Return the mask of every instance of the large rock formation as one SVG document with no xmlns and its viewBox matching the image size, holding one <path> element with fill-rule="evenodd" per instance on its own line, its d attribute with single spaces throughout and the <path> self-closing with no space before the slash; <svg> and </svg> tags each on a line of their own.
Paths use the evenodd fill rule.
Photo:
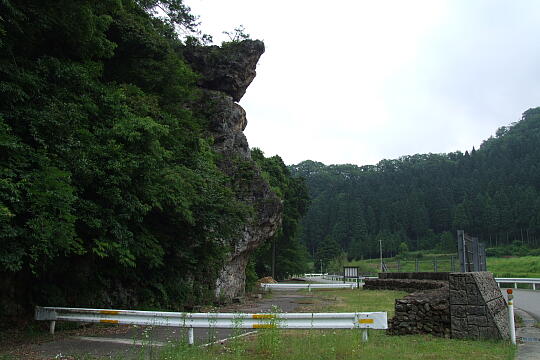
<svg viewBox="0 0 540 360">
<path fill-rule="evenodd" d="M 260 57 L 265 51 L 263 42 L 256 40 L 245 40 L 240 42 L 233 42 L 221 47 L 216 46 L 200 47 L 190 47 L 184 53 L 184 57 L 195 71 L 202 75 L 199 84 L 202 88 L 215 90 L 223 92 L 231 96 L 235 102 L 239 101 L 245 93 L 247 88 L 255 77 L 256 73 L 255 68 Z"/>
<path fill-rule="evenodd" d="M 264 50 L 264 44 L 260 41 L 246 40 L 238 43 L 230 43 L 222 47 L 189 47 L 184 50 L 184 56 L 193 69 L 201 75 L 199 86 L 204 89 L 204 102 L 208 107 L 205 111 L 209 119 L 208 133 L 214 138 L 214 150 L 223 155 L 219 165 L 222 171 L 231 177 L 238 199 L 252 206 L 255 211 L 237 239 L 230 245 L 231 251 L 226 264 L 222 270 L 216 284 L 216 297 L 229 299 L 243 294 L 245 283 L 245 268 L 252 252 L 276 232 L 281 222 L 282 210 L 281 202 L 261 175 L 251 158 L 249 146 L 243 131 L 247 125 L 246 113 L 242 107 L 237 104 L 254 78 L 256 65 Z"/>
<path fill-rule="evenodd" d="M 205 90 L 203 103 L 210 104 L 209 115 L 210 121 L 208 130 L 213 138 L 214 142 L 213 147 L 215 151 L 228 157 L 239 157 L 245 159 L 251 158 L 248 142 L 243 132 L 247 124 L 247 120 L 245 110 L 239 105 L 233 101 L 232 97 L 228 96 L 221 92 L 210 90 Z"/>
</svg>

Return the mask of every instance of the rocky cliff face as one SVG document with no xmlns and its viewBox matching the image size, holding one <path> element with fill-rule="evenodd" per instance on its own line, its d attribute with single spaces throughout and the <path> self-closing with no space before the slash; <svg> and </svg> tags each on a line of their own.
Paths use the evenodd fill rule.
<svg viewBox="0 0 540 360">
<path fill-rule="evenodd" d="M 255 209 L 253 214 L 237 239 L 233 241 L 227 263 L 221 271 L 216 284 L 216 296 L 229 299 L 243 294 L 245 285 L 245 268 L 252 252 L 275 233 L 281 223 L 282 209 L 281 201 L 272 191 L 261 175 L 251 158 L 249 146 L 243 131 L 247 125 L 246 113 L 242 107 L 236 103 L 245 93 L 247 88 L 254 78 L 256 65 L 264 50 L 264 44 L 260 41 L 247 40 L 237 43 L 230 43 L 225 46 L 197 47 L 185 49 L 184 56 L 193 69 L 202 75 L 198 85 L 204 90 L 205 104 L 210 104 L 207 110 L 210 121 L 208 129 L 209 133 L 214 139 L 214 150 L 223 155 L 220 165 L 221 170 L 231 177 L 238 198 Z"/>
</svg>

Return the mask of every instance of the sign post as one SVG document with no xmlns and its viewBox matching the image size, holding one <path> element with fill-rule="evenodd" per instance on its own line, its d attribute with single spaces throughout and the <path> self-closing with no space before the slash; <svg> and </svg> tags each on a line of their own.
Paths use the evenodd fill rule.
<svg viewBox="0 0 540 360">
<path fill-rule="evenodd" d="M 356 279 L 357 287 L 358 289 L 359 287 L 359 278 L 360 276 L 359 271 L 359 267 L 354 267 L 344 266 L 343 269 L 343 282 L 345 282 L 347 278 L 351 278 Z"/>
<path fill-rule="evenodd" d="M 510 335 L 512 343 L 512 344 L 516 344 L 516 338 L 515 329 L 514 316 L 513 295 L 513 290 L 511 289 L 507 289 L 508 300 L 509 320 Z"/>
</svg>

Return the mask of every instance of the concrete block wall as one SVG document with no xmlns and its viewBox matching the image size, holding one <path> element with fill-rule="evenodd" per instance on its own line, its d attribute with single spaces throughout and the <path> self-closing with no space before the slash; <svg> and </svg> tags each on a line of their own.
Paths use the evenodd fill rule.
<svg viewBox="0 0 540 360">
<path fill-rule="evenodd" d="M 448 281 L 434 280 L 426 280 L 422 272 L 418 277 L 422 280 L 415 280 L 414 272 L 404 276 L 387 275 L 382 279 L 376 279 L 368 288 L 404 290 L 414 293 L 396 301 L 394 318 L 390 320 L 388 333 L 397 335 L 408 334 L 428 333 L 437 336 L 474 339 L 509 339 L 508 314 L 507 303 L 490 272 L 472 272 L 470 273 L 445 273 L 441 275 L 431 275 L 433 279 L 441 279 L 447 277 Z M 427 290 L 432 288 L 438 285 L 438 289 Z"/>
<path fill-rule="evenodd" d="M 472 272 L 468 273 L 451 273 L 449 280 L 449 295 L 451 322 L 451 330 L 453 338 L 489 339 L 509 339 L 508 309 L 506 301 L 495 281 L 492 274 L 488 272 Z"/>
</svg>

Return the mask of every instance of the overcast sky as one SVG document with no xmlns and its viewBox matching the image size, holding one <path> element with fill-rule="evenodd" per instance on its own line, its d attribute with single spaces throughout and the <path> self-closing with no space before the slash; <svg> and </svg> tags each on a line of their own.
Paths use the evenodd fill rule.
<svg viewBox="0 0 540 360">
<path fill-rule="evenodd" d="M 202 22 L 201 31 L 212 35 L 218 44 L 227 37 L 221 31 L 230 31 L 242 23 L 252 38 L 263 40 L 267 48 L 257 67 L 257 76 L 240 102 L 247 112 L 248 124 L 245 132 L 251 147 L 260 147 L 268 156 L 279 154 L 288 165 L 309 159 L 329 164 L 374 164 L 381 160 L 418 153 L 464 151 L 478 146 L 500 127 L 519 120 L 523 111 L 540 105 L 540 1 L 481 0 L 333 1 L 301 0 L 185 0 Z"/>
</svg>

